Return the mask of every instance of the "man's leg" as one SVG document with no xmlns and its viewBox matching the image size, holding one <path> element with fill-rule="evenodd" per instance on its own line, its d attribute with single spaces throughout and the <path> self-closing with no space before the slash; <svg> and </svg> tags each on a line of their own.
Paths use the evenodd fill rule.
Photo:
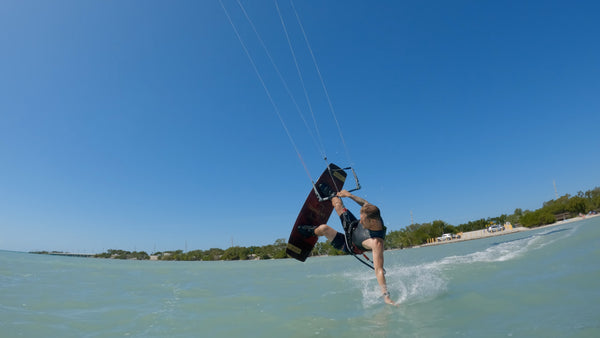
<svg viewBox="0 0 600 338">
<path fill-rule="evenodd" d="M 333 247 L 337 249 L 342 251 L 349 252 L 346 246 L 345 236 L 341 233 L 338 232 L 326 224 L 322 224 L 314 230 L 315 235 L 320 236 L 326 236 L 326 237 Z"/>
<path fill-rule="evenodd" d="M 315 235 L 320 236 L 324 236 L 330 241 L 332 241 L 335 237 L 337 233 L 337 231 L 326 224 L 323 224 L 319 226 L 314 230 Z"/>
</svg>

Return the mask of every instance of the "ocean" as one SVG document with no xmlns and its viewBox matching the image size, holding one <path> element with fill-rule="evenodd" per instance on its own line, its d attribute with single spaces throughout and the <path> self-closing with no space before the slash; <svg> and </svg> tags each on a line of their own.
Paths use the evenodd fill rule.
<svg viewBox="0 0 600 338">
<path fill-rule="evenodd" d="M 0 251 L 0 337 L 455 337 L 600 337 L 600 217 L 507 235 L 443 245 L 385 252 L 385 262 L 389 291 L 401 305 L 394 307 L 383 304 L 374 273 L 351 257 L 313 257 L 303 263 L 290 259 L 282 260 L 215 262 L 127 261 L 53 256 Z"/>
</svg>

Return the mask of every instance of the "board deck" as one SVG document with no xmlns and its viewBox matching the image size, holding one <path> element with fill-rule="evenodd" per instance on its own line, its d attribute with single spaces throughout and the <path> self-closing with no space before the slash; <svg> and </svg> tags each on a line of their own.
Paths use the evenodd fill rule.
<svg viewBox="0 0 600 338">
<path fill-rule="evenodd" d="M 311 252 L 318 240 L 317 236 L 307 237 L 303 236 L 296 228 L 300 225 L 313 225 L 317 226 L 326 223 L 333 211 L 333 206 L 330 200 L 320 202 L 314 190 L 312 188 L 297 218 L 289 238 L 286 252 L 289 256 L 298 260 L 304 262 Z M 338 191 L 342 189 L 347 176 L 346 172 L 336 165 L 332 163 L 324 171 L 315 184 L 316 187 L 323 183 L 328 184 L 333 190 Z"/>
</svg>

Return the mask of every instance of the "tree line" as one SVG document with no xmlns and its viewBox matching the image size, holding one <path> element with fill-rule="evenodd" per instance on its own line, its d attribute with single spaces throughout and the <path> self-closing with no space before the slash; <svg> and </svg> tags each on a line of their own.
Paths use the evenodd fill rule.
<svg viewBox="0 0 600 338">
<path fill-rule="evenodd" d="M 399 230 L 388 232 L 385 241 L 385 249 L 400 249 L 413 247 L 427 243 L 428 239 L 438 237 L 445 233 L 457 234 L 458 233 L 486 229 L 491 222 L 502 224 L 509 222 L 513 224 L 531 228 L 554 223 L 557 221 L 557 214 L 569 218 L 582 214 L 600 211 L 600 186 L 585 192 L 580 192 L 574 196 L 567 194 L 557 199 L 544 202 L 541 208 L 531 211 L 518 208 L 510 215 L 504 214 L 496 217 L 481 219 L 454 226 L 442 220 L 436 220 L 430 223 L 413 224 Z M 277 239 L 274 244 L 262 246 L 241 247 L 237 246 L 226 249 L 212 248 L 208 250 L 197 250 L 185 252 L 181 250 L 160 252 L 149 255 L 145 252 L 131 252 L 120 250 L 111 250 L 95 256 L 99 258 L 130 259 L 146 260 L 152 258 L 158 260 L 198 261 L 269 259 L 280 259 L 289 257 L 285 252 L 287 243 L 286 239 Z M 310 256 L 331 255 L 344 255 L 345 253 L 334 248 L 328 242 L 317 242 Z"/>
</svg>

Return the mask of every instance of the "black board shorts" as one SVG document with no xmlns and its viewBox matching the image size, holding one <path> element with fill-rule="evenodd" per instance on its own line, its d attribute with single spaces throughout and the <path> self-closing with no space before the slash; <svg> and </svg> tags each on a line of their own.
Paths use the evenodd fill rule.
<svg viewBox="0 0 600 338">
<path fill-rule="evenodd" d="M 337 233 L 331 244 L 335 249 L 340 250 L 346 253 L 351 253 L 346 244 L 346 237 L 343 233 L 338 232 Z"/>
<path fill-rule="evenodd" d="M 359 254 L 369 250 L 362 246 L 363 241 L 369 238 L 378 238 L 385 239 L 387 228 L 384 225 L 383 230 L 376 231 L 372 231 L 364 228 L 352 213 L 346 209 L 340 216 L 340 219 L 345 232 L 345 234 L 338 232 L 331 244 L 337 249 L 349 253 Z M 348 242 L 353 247 L 349 249 L 345 239 L 348 238 Z"/>
<path fill-rule="evenodd" d="M 346 236 L 350 236 L 353 229 L 357 226 L 359 222 L 356 218 L 351 212 L 346 209 L 340 216 L 340 219 L 345 232 L 345 234 L 338 232 L 337 233 L 334 239 L 331 243 L 333 247 L 346 253 L 352 253 L 351 249 L 347 247 L 346 240 Z"/>
</svg>

